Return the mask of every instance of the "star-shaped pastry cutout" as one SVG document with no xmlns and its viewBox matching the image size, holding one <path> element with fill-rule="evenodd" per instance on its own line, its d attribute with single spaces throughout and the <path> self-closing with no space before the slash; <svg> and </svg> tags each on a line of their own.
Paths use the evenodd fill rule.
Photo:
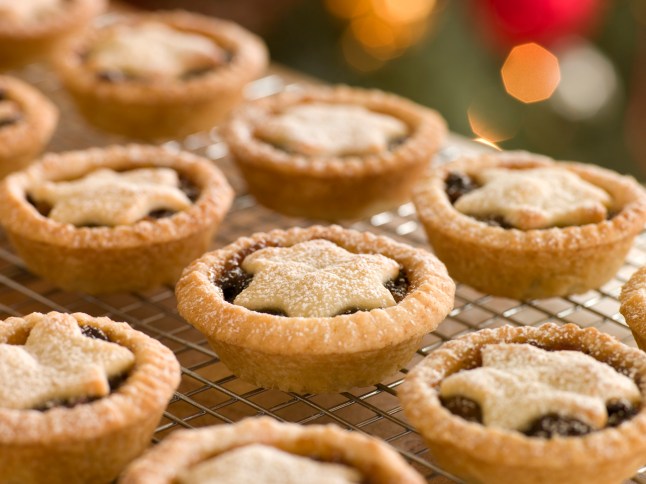
<svg viewBox="0 0 646 484">
<path fill-rule="evenodd" d="M 371 111 L 361 106 L 353 105 L 311 103 L 292 106 L 259 126 L 256 134 L 261 138 L 289 151 L 310 156 L 321 155 L 365 155 L 387 151 L 390 140 L 407 136 L 408 129 L 405 123 L 391 116 Z"/>
<path fill-rule="evenodd" d="M 234 303 L 252 310 L 279 310 L 291 317 L 331 317 L 353 308 L 364 310 L 393 306 L 397 303 L 383 283 L 396 278 L 399 272 L 399 263 L 380 254 L 354 254 L 329 241 L 318 239 L 299 243 L 290 247 L 275 247 L 258 250 L 245 258 L 242 263 L 242 268 L 254 276 L 249 286 L 235 298 Z"/>
<path fill-rule="evenodd" d="M 177 172 L 169 168 L 144 168 L 119 173 L 109 169 L 99 169 L 78 180 L 63 182 L 45 182 L 32 188 L 29 195 L 37 202 L 45 202 L 53 207 L 47 216 L 53 220 L 78 226 L 88 225 L 111 226 L 133 224 L 155 210 L 163 210 L 181 211 L 191 206 L 191 201 L 179 188 L 179 178 Z"/>
<path fill-rule="evenodd" d="M 584 180 L 571 171 L 561 168 L 512 169 L 494 168 L 479 172 L 475 177 L 482 186 L 458 199 L 455 204 L 455 208 L 464 214 L 476 217 L 502 216 L 506 222 L 521 230 L 540 229 L 558 226 L 568 226 L 602 222 L 606 217 L 612 200 L 608 193 L 596 186 Z"/>
<path fill-rule="evenodd" d="M 77 397 L 101 397 L 110 393 L 109 379 L 120 375 L 128 371 L 134 363 L 134 355 L 130 350 L 117 344 L 84 336 L 76 320 L 68 315 L 53 316 L 45 315 L 42 320 L 34 325 L 24 345 L 0 344 L 0 408 L 25 409 L 36 408 L 50 401 L 63 401 Z"/>
<path fill-rule="evenodd" d="M 606 405 L 609 400 L 622 399 L 635 403 L 640 401 L 640 392 L 634 381 L 618 372 L 610 366 L 578 351 L 548 351 L 526 344 L 494 344 L 485 346 L 482 350 L 482 366 L 475 369 L 458 372 L 443 380 L 440 390 L 442 397 L 463 396 L 475 401 L 481 406 L 484 425 L 523 431 L 538 418 L 551 414 L 578 419 L 598 429 L 604 427 L 608 419 Z"/>
</svg>

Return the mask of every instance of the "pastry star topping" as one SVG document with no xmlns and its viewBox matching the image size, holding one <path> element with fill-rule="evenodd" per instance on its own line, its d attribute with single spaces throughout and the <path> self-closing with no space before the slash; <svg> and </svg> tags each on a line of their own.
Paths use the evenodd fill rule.
<svg viewBox="0 0 646 484">
<path fill-rule="evenodd" d="M 370 111 L 364 107 L 352 105 L 311 103 L 293 106 L 259 126 L 257 133 L 259 137 L 289 151 L 311 156 L 320 155 L 360 155 L 378 153 L 387 150 L 389 141 L 406 136 L 408 130 L 406 124 L 391 116 Z"/>
<path fill-rule="evenodd" d="M 396 305 L 395 300 L 383 284 L 399 275 L 399 263 L 379 254 L 354 254 L 329 241 L 318 239 L 299 243 L 287 248 L 272 247 L 259 250 L 246 257 L 242 263 L 242 269 L 254 275 L 250 285 L 235 298 L 234 303 L 252 310 L 281 310 L 291 317 L 330 317 L 352 308 L 367 310 Z"/>
<path fill-rule="evenodd" d="M 482 186 L 458 199 L 454 207 L 464 214 L 477 217 L 502 216 L 506 222 L 521 230 L 540 229 L 557 226 L 580 225 L 604 221 L 612 201 L 608 193 L 567 170 L 558 168 L 540 168 L 520 170 L 494 168 L 485 170 L 476 175 L 476 179 Z"/>
<path fill-rule="evenodd" d="M 166 78 L 176 78 L 194 70 L 213 68 L 226 62 L 226 53 L 208 38 L 201 35 L 179 31 L 157 22 L 148 22 L 143 24 L 118 26 L 111 35 L 99 42 L 89 55 L 87 62 L 88 67 L 98 72 L 118 72 L 128 77 L 151 79 Z"/>
<path fill-rule="evenodd" d="M 73 224 L 77 226 L 88 225 L 112 226 L 133 224 L 153 211 L 161 209 L 179 211 L 189 208 L 192 203 L 179 188 L 179 180 L 176 172 L 168 168 L 145 168 L 118 173 L 108 169 L 97 170 L 78 180 L 66 182 L 45 182 L 30 190 L 31 197 L 37 202 L 45 202 L 53 206 L 48 217 L 58 222 Z"/>
<path fill-rule="evenodd" d="M 128 349 L 117 344 L 87 337 L 83 335 L 77 321 L 69 315 L 47 315 L 33 327 L 24 346 L 8 344 L 0 344 L 0 407 L 12 409 L 25 409 L 36 408 L 49 401 L 70 399 L 76 397 L 101 397 L 110 393 L 109 379 L 127 372 L 134 364 L 134 355 Z"/>
<path fill-rule="evenodd" d="M 441 397 L 463 396 L 475 401 L 481 406 L 484 425 L 522 431 L 538 418 L 550 414 L 576 418 L 598 429 L 606 426 L 607 418 L 606 402 L 615 399 L 623 399 L 637 404 L 640 399 L 640 392 L 633 380 L 619 373 L 610 366 L 578 351 L 546 351 L 527 344 L 492 344 L 481 348 L 482 366 L 475 369 L 458 372 L 443 380 L 440 390 Z"/>
<path fill-rule="evenodd" d="M 21 22 L 35 20 L 60 8 L 61 4 L 60 0 L 0 0 L 0 20 L 5 19 Z"/>
<path fill-rule="evenodd" d="M 253 444 L 225 452 L 220 455 L 201 463 L 182 473 L 178 480 L 180 484 L 201 484 L 206 483 L 229 484 L 298 484 L 302 483 L 315 484 L 358 484 L 363 481 L 361 474 L 355 469 L 337 463 L 318 462 L 309 458 L 288 453 L 275 448 L 259 444 Z"/>
</svg>

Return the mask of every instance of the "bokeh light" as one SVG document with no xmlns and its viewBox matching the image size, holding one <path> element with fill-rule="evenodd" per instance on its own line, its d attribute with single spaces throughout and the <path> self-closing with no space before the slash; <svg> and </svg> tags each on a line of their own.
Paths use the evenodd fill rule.
<svg viewBox="0 0 646 484">
<path fill-rule="evenodd" d="M 533 103 L 548 99 L 555 92 L 560 80 L 560 72 L 558 58 L 548 50 L 534 42 L 515 46 L 507 57 L 501 70 L 501 74 L 506 91 L 515 98 L 525 103 Z"/>
</svg>

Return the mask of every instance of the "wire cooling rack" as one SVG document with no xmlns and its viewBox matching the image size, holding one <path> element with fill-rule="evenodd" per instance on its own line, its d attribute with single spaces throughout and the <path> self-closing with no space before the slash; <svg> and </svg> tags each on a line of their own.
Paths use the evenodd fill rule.
<svg viewBox="0 0 646 484">
<path fill-rule="evenodd" d="M 464 285 L 458 285 L 454 309 L 437 330 L 424 338 L 422 347 L 407 367 L 377 385 L 335 394 L 303 395 L 259 388 L 235 377 L 219 360 L 200 333 L 184 322 L 177 312 L 173 289 L 169 287 L 138 293 L 97 296 L 62 291 L 28 272 L 0 230 L 0 317 L 18 316 L 37 311 L 85 312 L 95 316 L 106 315 L 116 320 L 125 321 L 171 348 L 182 365 L 182 382 L 167 409 L 154 437 L 157 442 L 176 429 L 235 422 L 247 416 L 268 415 L 279 420 L 308 424 L 332 423 L 384 439 L 392 445 L 433 484 L 455 481 L 451 476 L 434 465 L 421 438 L 407 421 L 396 396 L 397 389 L 408 370 L 445 341 L 472 331 L 504 325 L 539 325 L 548 321 L 597 327 L 631 346 L 636 345 L 619 311 L 617 297 L 621 287 L 635 270 L 646 263 L 646 233 L 639 237 L 626 262 L 615 278 L 599 289 L 575 296 L 522 302 L 486 295 Z M 182 140 L 169 141 L 164 144 L 171 149 L 185 149 L 207 157 L 224 171 L 239 195 L 213 243 L 214 248 L 253 232 L 312 224 L 309 220 L 284 217 L 258 205 L 250 195 L 245 194 L 244 186 L 227 156 L 227 149 L 215 129 L 210 132 L 192 135 Z M 78 116 L 53 75 L 42 66 L 32 66 L 15 74 L 37 86 L 55 101 L 61 110 L 61 120 L 50 149 L 55 152 L 128 141 L 100 133 L 87 126 Z M 427 247 L 425 236 L 416 219 L 413 204 L 405 204 L 392 211 L 379 213 L 350 227 L 390 236 L 416 246 Z M 251 84 L 246 93 L 248 98 L 259 98 L 286 89 L 298 89 L 301 78 L 273 68 L 272 73 Z M 454 140 L 438 156 L 440 162 L 453 158 L 470 147 Z M 646 484 L 646 467 L 644 473 L 634 478 L 633 482 Z"/>
</svg>

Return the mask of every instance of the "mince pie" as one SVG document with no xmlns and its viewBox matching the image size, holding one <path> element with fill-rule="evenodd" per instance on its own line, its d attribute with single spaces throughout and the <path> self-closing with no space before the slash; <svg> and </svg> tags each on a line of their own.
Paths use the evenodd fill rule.
<svg viewBox="0 0 646 484">
<path fill-rule="evenodd" d="M 414 198 L 419 217 L 436 254 L 446 265 L 452 277 L 486 293 L 519 299 L 552 297 L 580 293 L 600 286 L 614 276 L 636 236 L 642 229 L 646 220 L 646 192 L 634 179 L 602 168 L 570 162 L 556 162 L 546 157 L 522 152 L 507 152 L 460 159 L 437 168 L 417 186 Z"/>
<path fill-rule="evenodd" d="M 505 327 L 473 333 L 442 345 L 409 373 L 399 392 L 406 415 L 427 441 L 432 456 L 442 468 L 469 482 L 496 483 L 620 483 L 632 476 L 646 461 L 646 354 L 625 345 L 593 328 L 583 329 L 571 324 L 563 326 L 546 324 L 540 327 Z"/>
<path fill-rule="evenodd" d="M 245 85 L 263 72 L 267 63 L 266 47 L 259 38 L 234 23 L 180 11 L 133 15 L 121 18 L 105 26 L 97 27 L 74 39 L 53 61 L 63 83 L 73 96 L 82 114 L 92 123 L 102 129 L 137 138 L 151 139 L 183 136 L 210 128 L 224 117 L 232 107 L 241 101 Z"/>
<path fill-rule="evenodd" d="M 642 350 L 646 351 L 646 268 L 642 267 L 634 273 L 627 283 L 623 287 L 619 298 L 621 302 L 620 312 L 624 317 L 633 334 L 635 340 L 637 344 Z"/>
<path fill-rule="evenodd" d="M 315 227 L 256 234 L 203 256 L 188 267 L 176 287 L 179 313 L 191 324 L 204 334 L 223 362 L 237 375 L 260 386 L 298 392 L 329 392 L 373 384 L 397 371 L 409 361 L 424 335 L 436 328 L 452 307 L 455 287 L 442 265 L 432 254 L 388 239 L 335 226 Z"/>
<path fill-rule="evenodd" d="M 55 129 L 58 118 L 58 110 L 47 98 L 34 88 L 18 79 L 6 76 L 0 76 L 0 179 L 13 171 L 20 170 L 31 162 L 42 150 L 49 141 Z"/>
<path fill-rule="evenodd" d="M 77 34 L 90 23 L 93 18 L 104 10 L 107 2 L 103 0 L 5 0 L 0 3 L 0 69 L 16 68 L 33 61 L 50 55 L 67 39 Z"/>
<path fill-rule="evenodd" d="M 263 205 L 286 214 L 331 220 L 360 218 L 391 208 L 410 199 L 413 184 L 426 172 L 433 156 L 442 143 L 446 133 L 445 121 L 435 112 L 394 95 L 375 90 L 366 90 L 340 86 L 309 88 L 299 91 L 287 91 L 271 97 L 251 102 L 237 110 L 226 127 L 224 134 L 233 157 L 245 178 L 250 191 Z"/>
<path fill-rule="evenodd" d="M 120 480 L 119 484 L 201 484 L 211 482 L 222 484 L 272 483 L 291 484 L 301 483 L 316 484 L 422 484 L 425 480 L 415 471 L 390 447 L 377 439 L 354 432 L 345 431 L 334 425 L 300 425 L 276 422 L 268 417 L 248 418 L 236 424 L 215 426 L 194 430 L 181 430 L 174 433 L 127 468 Z"/>
<path fill-rule="evenodd" d="M 12 317 L 0 323 L 0 480 L 4 483 L 33 483 L 108 482 L 114 479 L 128 463 L 144 451 L 148 445 L 165 407 L 180 379 L 180 368 L 172 352 L 157 341 L 133 329 L 125 323 L 117 323 L 107 318 L 94 318 L 83 313 L 67 314 L 53 312 L 48 314 L 33 313 L 23 318 Z"/>
<path fill-rule="evenodd" d="M 0 187 L 0 220 L 13 246 L 31 271 L 65 289 L 93 293 L 142 290 L 162 284 L 174 284 L 185 266 L 207 249 L 215 231 L 231 204 L 233 193 L 222 173 L 206 160 L 185 152 L 176 153 L 158 147 L 130 145 L 48 155 L 25 170 L 7 177 Z"/>
</svg>

